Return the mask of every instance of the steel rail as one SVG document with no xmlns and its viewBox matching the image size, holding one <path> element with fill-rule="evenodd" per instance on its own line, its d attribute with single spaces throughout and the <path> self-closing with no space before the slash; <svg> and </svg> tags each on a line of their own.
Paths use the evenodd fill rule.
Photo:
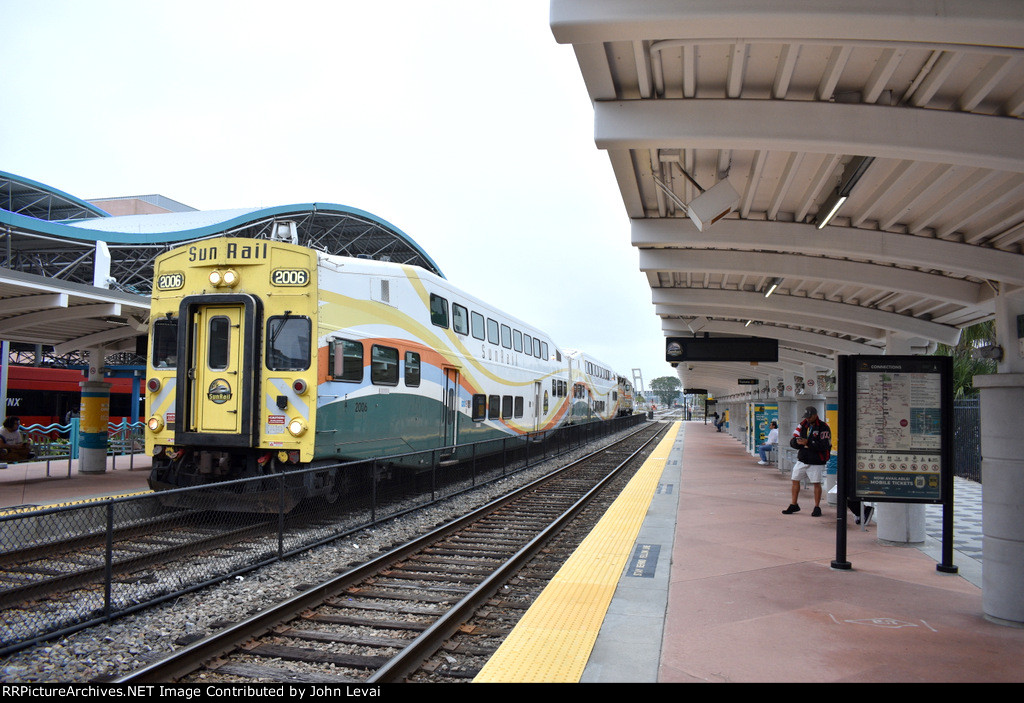
<svg viewBox="0 0 1024 703">
<path fill-rule="evenodd" d="M 645 424 L 633 432 L 610 445 L 588 454 L 545 476 L 539 478 L 461 517 L 455 519 L 415 539 L 247 619 L 185 647 L 167 657 L 123 676 L 113 679 L 110 683 L 165 683 L 175 681 L 193 672 L 207 662 L 231 652 L 241 644 L 266 633 L 377 573 L 390 564 L 404 558 L 476 521 L 588 460 L 630 439 L 650 426 Z M 407 647 L 423 648 L 427 645 L 422 635 Z M 388 668 L 389 673 L 404 670 L 409 664 L 397 664 Z M 485 583 L 493 587 L 495 580 L 489 577 Z M 522 560 L 518 552 L 512 559 Z M 450 627 L 451 619 L 447 619 L 445 627 Z"/>
<path fill-rule="evenodd" d="M 412 673 L 449 638 L 454 634 L 463 622 L 529 560 L 534 556 L 568 523 L 572 520 L 631 462 L 650 444 L 659 438 L 662 433 L 658 432 L 613 469 L 600 481 L 518 551 L 475 588 L 368 679 L 369 683 L 399 682 Z"/>
</svg>

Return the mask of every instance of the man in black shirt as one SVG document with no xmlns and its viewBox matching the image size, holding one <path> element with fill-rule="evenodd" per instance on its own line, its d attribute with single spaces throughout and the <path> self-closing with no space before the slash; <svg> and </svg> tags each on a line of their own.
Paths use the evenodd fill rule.
<svg viewBox="0 0 1024 703">
<path fill-rule="evenodd" d="M 820 503 L 824 468 L 829 459 L 831 448 L 831 432 L 829 426 L 819 418 L 815 406 L 808 406 L 805 411 L 803 420 L 794 432 L 790 443 L 791 447 L 798 450 L 798 460 L 795 464 L 791 475 L 792 483 L 792 502 L 782 514 L 792 514 L 799 511 L 798 499 L 801 481 L 805 476 L 812 485 L 815 505 L 811 515 L 815 517 L 821 516 Z"/>
</svg>

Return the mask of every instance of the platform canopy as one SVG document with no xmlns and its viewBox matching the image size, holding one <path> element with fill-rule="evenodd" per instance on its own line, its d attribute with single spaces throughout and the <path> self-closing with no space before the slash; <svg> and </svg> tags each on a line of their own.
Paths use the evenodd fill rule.
<svg viewBox="0 0 1024 703">
<path fill-rule="evenodd" d="M 1024 4 L 1015 0 L 772 0 L 552 0 L 550 20 L 555 39 L 574 48 L 595 112 L 595 145 L 608 153 L 654 305 L 666 335 L 761 336 L 780 340 L 778 364 L 686 363 L 677 368 L 685 386 L 706 388 L 721 396 L 742 391 L 737 378 L 755 376 L 773 390 L 786 372 L 811 378 L 834 365 L 835 354 L 880 353 L 895 340 L 912 347 L 956 343 L 962 328 L 993 317 L 995 296 L 1024 287 Z"/>
</svg>

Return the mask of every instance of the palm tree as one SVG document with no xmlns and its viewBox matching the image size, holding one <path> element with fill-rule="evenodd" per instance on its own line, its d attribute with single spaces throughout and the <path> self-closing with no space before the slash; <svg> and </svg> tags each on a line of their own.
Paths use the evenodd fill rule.
<svg viewBox="0 0 1024 703">
<path fill-rule="evenodd" d="M 973 386 L 973 376 L 989 374 L 996 372 L 996 361 L 989 359 L 974 359 L 972 353 L 975 349 L 995 343 L 996 336 L 994 320 L 990 320 L 963 329 L 957 346 L 939 345 L 935 354 L 953 356 L 953 382 L 954 398 L 973 397 L 977 392 Z"/>
</svg>

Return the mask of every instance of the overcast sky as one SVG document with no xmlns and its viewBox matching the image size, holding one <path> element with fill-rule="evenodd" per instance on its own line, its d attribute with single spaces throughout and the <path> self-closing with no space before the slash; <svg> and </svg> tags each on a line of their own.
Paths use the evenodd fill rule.
<svg viewBox="0 0 1024 703">
<path fill-rule="evenodd" d="M 202 210 L 315 202 L 339 203 L 367 210 L 394 224 L 421 245 L 453 284 L 546 331 L 558 345 L 587 351 L 628 377 L 639 367 L 645 380 L 675 373 L 664 361 L 664 339 L 635 250 L 629 245 L 629 225 L 607 156 L 593 145 L 593 111 L 571 46 L 557 45 L 549 29 L 547 0 L 293 1 L 289 2 L 0 0 L 0 97 L 0 168 L 86 199 L 157 193 Z"/>
</svg>

